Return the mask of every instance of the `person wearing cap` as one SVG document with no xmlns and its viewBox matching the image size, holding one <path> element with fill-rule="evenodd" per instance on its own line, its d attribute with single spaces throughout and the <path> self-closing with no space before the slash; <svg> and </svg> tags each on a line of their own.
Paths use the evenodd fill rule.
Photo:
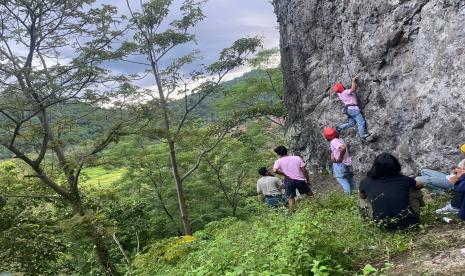
<svg viewBox="0 0 465 276">
<path fill-rule="evenodd" d="M 323 135 L 326 140 L 330 142 L 331 158 L 334 176 L 343 189 L 344 193 L 349 195 L 355 190 L 356 186 L 353 173 L 352 164 L 352 160 L 349 154 L 347 146 L 343 140 L 339 138 L 338 131 L 334 128 L 327 128 L 329 127 L 323 129 Z"/>
<path fill-rule="evenodd" d="M 294 211 L 295 201 L 296 196 L 297 198 L 297 189 L 302 196 L 313 196 L 313 193 L 310 188 L 309 184 L 310 182 L 308 173 L 305 168 L 306 164 L 300 156 L 292 155 L 288 155 L 288 149 L 284 146 L 279 146 L 274 149 L 274 151 L 280 158 L 275 161 L 273 168 L 273 172 L 279 174 L 283 175 L 285 178 L 284 182 L 285 184 L 285 194 L 288 200 L 288 206 L 290 211 Z"/>
<path fill-rule="evenodd" d="M 282 183 L 279 178 L 273 176 L 271 172 L 265 167 L 258 168 L 258 172 L 261 176 L 257 182 L 257 194 L 265 196 L 265 203 L 270 207 L 276 208 L 283 204 L 284 202 L 283 196 L 280 189 L 281 189 Z"/>
<path fill-rule="evenodd" d="M 358 134 L 363 141 L 371 135 L 366 131 L 366 123 L 362 113 L 361 112 L 355 92 L 357 90 L 357 86 L 356 82 L 358 77 L 354 77 L 352 80 L 351 88 L 346 90 L 342 83 L 337 83 L 333 86 L 333 90 L 337 95 L 339 99 L 343 102 L 344 106 L 344 112 L 348 118 L 348 122 L 341 125 L 336 128 L 337 132 L 339 133 L 349 128 L 353 127 L 357 124 Z"/>
<path fill-rule="evenodd" d="M 431 192 L 436 194 L 445 193 L 443 192 L 454 190 L 454 185 L 462 174 L 465 173 L 465 158 L 458 163 L 456 167 L 451 174 L 447 175 L 441 172 L 428 169 L 422 169 L 420 173 L 421 175 L 415 178 L 416 181 L 425 185 L 426 188 Z M 452 201 L 442 208 L 436 210 L 436 214 L 454 213 L 458 213 L 462 197 L 461 193 L 453 191 Z M 460 149 L 462 155 L 465 155 L 465 144 L 461 144 Z"/>
</svg>

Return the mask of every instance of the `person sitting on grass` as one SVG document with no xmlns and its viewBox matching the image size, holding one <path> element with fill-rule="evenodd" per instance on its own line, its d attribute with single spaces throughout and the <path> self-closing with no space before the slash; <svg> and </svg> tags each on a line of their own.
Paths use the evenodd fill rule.
<svg viewBox="0 0 465 276">
<path fill-rule="evenodd" d="M 459 162 L 450 175 L 447 175 L 438 171 L 427 169 L 421 169 L 421 175 L 415 178 L 416 181 L 422 183 L 431 193 L 435 194 L 439 194 L 443 193 L 447 191 L 453 191 L 452 198 L 451 202 L 444 207 L 436 210 L 436 214 L 458 213 L 459 211 L 461 200 L 462 195 L 454 190 L 454 185 L 458 179 L 457 174 L 460 174 L 465 171 L 465 158 Z M 460 146 L 461 155 L 465 155 L 465 144 Z"/>
<path fill-rule="evenodd" d="M 312 196 L 313 194 L 309 186 L 309 177 L 305 167 L 305 163 L 301 157 L 297 156 L 289 156 L 288 153 L 287 148 L 283 146 L 279 146 L 274 149 L 275 153 L 281 158 L 275 161 L 273 168 L 273 172 L 283 175 L 285 178 L 284 182 L 285 186 L 285 194 L 288 200 L 288 206 L 291 211 L 294 211 L 296 192 L 297 189 L 301 195 L 305 196 Z"/>
<path fill-rule="evenodd" d="M 461 171 L 457 173 L 458 180 L 454 183 L 454 191 L 461 194 L 461 198 L 460 209 L 458 213 L 459 218 L 460 218 L 463 220 L 465 220 L 465 171 Z"/>
<path fill-rule="evenodd" d="M 360 202 L 359 207 L 368 211 L 365 215 L 372 218 L 378 225 L 378 226 L 387 230 L 406 230 L 419 224 L 420 220 L 420 206 L 423 206 L 421 191 L 423 187 L 422 183 L 417 183 L 414 179 L 401 174 L 401 166 L 398 160 L 392 155 L 388 153 L 383 153 L 376 157 L 371 169 L 365 178 L 360 182 L 359 189 Z"/>
<path fill-rule="evenodd" d="M 284 204 L 284 200 L 283 196 L 281 192 L 282 183 L 279 178 L 273 176 L 271 172 L 264 167 L 258 168 L 258 172 L 261 176 L 257 182 L 257 194 L 265 196 L 265 203 L 270 207 L 276 208 Z"/>
</svg>

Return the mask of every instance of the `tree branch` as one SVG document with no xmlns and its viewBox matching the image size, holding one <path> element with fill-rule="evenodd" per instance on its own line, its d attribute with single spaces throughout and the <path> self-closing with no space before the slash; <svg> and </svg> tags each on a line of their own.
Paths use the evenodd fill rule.
<svg viewBox="0 0 465 276">
<path fill-rule="evenodd" d="M 47 195 L 0 195 L 0 197 L 9 198 L 30 198 L 47 199 L 59 199 L 61 198 L 57 196 Z"/>
<path fill-rule="evenodd" d="M 58 194 L 68 200 L 71 198 L 70 194 L 60 186 L 48 177 L 40 167 L 39 165 L 35 163 L 22 152 L 17 149 L 16 147 L 7 145 L 8 144 L 0 144 L 2 145 L 17 156 L 14 157 L 21 159 L 31 167 L 37 175 L 43 182 L 45 184 L 52 189 Z"/>
<path fill-rule="evenodd" d="M 200 104 L 204 101 L 206 97 L 210 95 L 213 92 L 208 92 L 210 93 L 205 93 L 199 98 L 195 104 L 188 108 L 187 107 L 187 98 L 186 101 L 186 109 L 184 113 L 180 123 L 177 128 L 176 133 L 176 137 L 178 137 L 183 126 L 190 112 L 191 112 Z M 217 82 L 216 81 L 212 89 L 213 90 L 218 88 L 221 81 L 224 77 L 229 71 L 230 70 L 226 70 L 222 75 L 219 75 Z"/>
<path fill-rule="evenodd" d="M 218 168 L 213 165 L 210 160 L 206 159 L 207 162 L 214 171 L 219 185 L 228 203 L 231 207 L 235 207 L 233 205 L 233 201 L 232 201 L 227 193 L 226 188 L 221 178 L 221 170 L 218 166 Z"/>
<path fill-rule="evenodd" d="M 199 167 L 202 160 L 205 155 L 215 149 L 224 138 L 229 131 L 231 129 L 237 125 L 240 122 L 237 122 L 237 124 L 229 127 L 223 131 L 216 141 L 214 142 L 212 146 L 208 148 L 201 152 L 197 158 L 197 160 L 193 167 L 184 174 L 181 179 L 183 181 L 188 177 Z"/>
</svg>

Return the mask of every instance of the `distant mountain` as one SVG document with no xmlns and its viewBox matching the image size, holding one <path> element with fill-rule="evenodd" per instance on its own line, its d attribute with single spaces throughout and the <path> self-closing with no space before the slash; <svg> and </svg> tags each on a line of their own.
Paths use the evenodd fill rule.
<svg viewBox="0 0 465 276">
<path fill-rule="evenodd" d="M 83 142 L 96 139 L 106 129 L 111 125 L 113 114 L 114 111 L 94 106 L 80 102 L 73 102 L 75 103 L 58 104 L 48 109 L 48 114 L 50 122 L 52 122 L 52 128 L 61 130 L 60 140 L 65 141 L 67 145 L 78 145 Z M 0 149 L 0 160 L 11 158 L 12 153 L 1 146 Z M 19 133 L 19 139 L 25 134 L 24 131 Z M 28 150 L 33 151 L 33 147 Z"/>
<path fill-rule="evenodd" d="M 83 142 L 95 139 L 112 124 L 113 110 L 102 108 L 79 102 L 75 102 L 55 106 L 49 109 L 49 116 L 55 127 L 61 128 L 62 134 L 62 140 L 67 142 L 68 145 L 78 145 Z M 238 83 L 248 78 L 260 76 L 261 72 L 253 71 L 246 73 L 240 77 L 234 79 L 223 83 L 220 90 L 211 94 L 200 104 L 192 112 L 190 116 L 210 122 L 218 119 L 219 115 L 214 107 L 224 99 L 226 91 Z M 173 113 L 183 114 L 185 99 L 180 99 L 170 103 L 170 108 Z M 11 158 L 12 154 L 7 150 L 0 146 L 0 160 Z M 199 95 L 194 94 L 188 96 L 189 105 L 194 104 Z"/>
<path fill-rule="evenodd" d="M 225 93 L 230 88 L 242 81 L 248 78 L 257 77 L 263 74 L 256 70 L 252 70 L 252 71 L 245 73 L 241 76 L 229 81 L 222 83 L 220 90 L 211 94 L 200 104 L 191 113 L 193 117 L 202 119 L 206 121 L 213 121 L 219 118 L 218 114 L 215 109 L 216 105 L 224 99 Z M 185 99 L 180 99 L 170 103 L 170 107 L 172 112 L 182 114 L 185 107 Z M 199 95 L 194 94 L 188 96 L 188 102 L 190 106 L 195 103 Z"/>
</svg>

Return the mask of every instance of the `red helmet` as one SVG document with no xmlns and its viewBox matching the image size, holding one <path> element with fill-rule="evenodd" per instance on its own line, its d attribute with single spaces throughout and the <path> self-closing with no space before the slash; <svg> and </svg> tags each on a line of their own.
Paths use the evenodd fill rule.
<svg viewBox="0 0 465 276">
<path fill-rule="evenodd" d="M 323 129 L 323 135 L 325 139 L 330 141 L 331 140 L 338 137 L 338 134 L 335 128 L 331 128 L 327 127 Z"/>
<path fill-rule="evenodd" d="M 333 87 L 333 91 L 336 93 L 342 93 L 345 89 L 345 88 L 342 83 L 336 83 Z"/>
</svg>

